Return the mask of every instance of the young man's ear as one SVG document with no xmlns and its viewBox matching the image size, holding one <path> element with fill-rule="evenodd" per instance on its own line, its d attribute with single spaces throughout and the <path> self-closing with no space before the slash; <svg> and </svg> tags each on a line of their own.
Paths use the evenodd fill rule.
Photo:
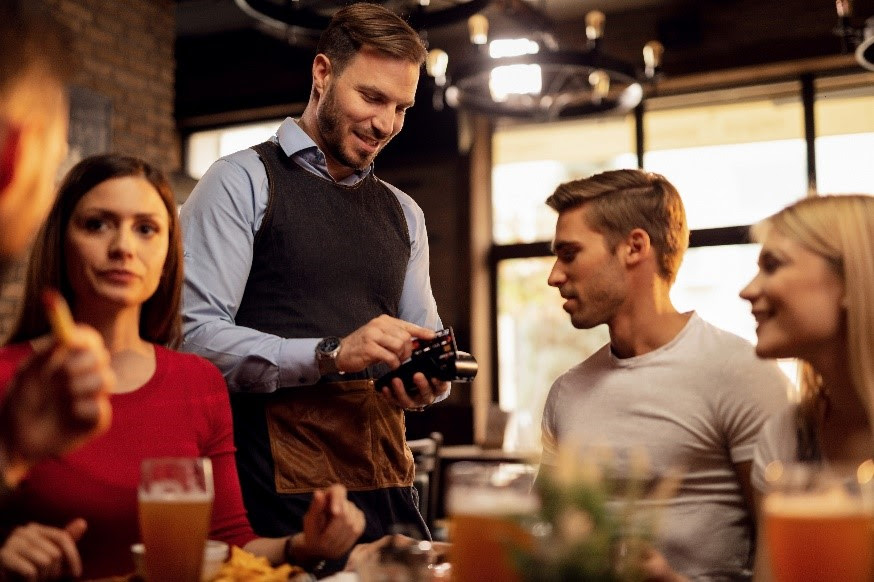
<svg viewBox="0 0 874 582">
<path fill-rule="evenodd" d="M 332 64 L 330 60 L 325 54 L 319 53 L 314 59 L 312 67 L 313 89 L 320 98 L 324 91 L 330 78 L 333 73 Z"/>
<path fill-rule="evenodd" d="M 20 126 L 16 124 L 11 124 L 4 121 L 0 120 L 0 197 L 8 189 L 14 178 L 18 164 L 22 135 L 22 130 Z"/>
<path fill-rule="evenodd" d="M 647 258 L 650 254 L 651 250 L 651 241 L 647 232 L 639 227 L 631 230 L 624 240 L 624 259 L 627 265 L 637 265 Z"/>
</svg>

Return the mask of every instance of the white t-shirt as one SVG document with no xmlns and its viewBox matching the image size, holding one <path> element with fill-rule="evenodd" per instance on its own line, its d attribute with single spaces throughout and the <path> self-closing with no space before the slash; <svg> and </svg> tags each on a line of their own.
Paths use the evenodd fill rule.
<svg viewBox="0 0 874 582">
<path fill-rule="evenodd" d="M 785 408 L 790 382 L 773 361 L 757 359 L 752 346 L 741 338 L 709 324 L 693 313 L 686 325 L 672 341 L 658 349 L 637 357 L 622 359 L 613 356 L 608 344 L 556 380 L 547 399 L 542 424 L 544 447 L 542 465 L 555 465 L 557 442 L 589 448 L 607 446 L 618 452 L 614 459 L 621 464 L 628 450 L 639 449 L 647 453 L 656 480 L 672 468 L 682 468 L 684 477 L 676 495 L 661 506 L 657 546 L 674 569 L 693 580 L 741 580 L 749 578 L 755 546 L 751 541 L 753 518 L 749 513 L 733 465 L 752 460 L 757 435 L 768 416 Z"/>
<path fill-rule="evenodd" d="M 793 405 L 781 413 L 775 415 L 766 422 L 760 434 L 755 451 L 751 482 L 755 489 L 762 494 L 767 493 L 767 484 L 765 478 L 765 468 L 772 462 L 778 460 L 784 462 L 798 460 L 797 405 Z"/>
</svg>

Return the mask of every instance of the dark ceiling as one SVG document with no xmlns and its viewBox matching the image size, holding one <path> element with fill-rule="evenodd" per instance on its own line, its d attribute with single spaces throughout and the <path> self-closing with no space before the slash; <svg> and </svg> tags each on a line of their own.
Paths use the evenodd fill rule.
<svg viewBox="0 0 874 582">
<path fill-rule="evenodd" d="M 603 49 L 617 56 L 637 62 L 643 43 L 657 37 L 666 47 L 664 71 L 668 78 L 729 69 L 839 54 L 841 44 L 832 32 L 836 22 L 833 0 L 622 0 L 536 0 L 528 4 L 551 16 L 560 46 L 580 49 L 584 41 L 583 12 L 597 4 L 603 5 L 608 17 Z M 182 131 L 238 120 L 250 120 L 298 113 L 309 93 L 313 35 L 295 33 L 291 43 L 285 39 L 291 32 L 267 28 L 245 13 L 231 0 L 177 0 L 177 91 L 176 114 Z M 455 141 L 453 112 L 435 113 L 430 106 L 430 80 L 423 75 L 417 104 L 408 120 L 435 140 Z M 451 64 L 469 50 L 465 22 L 427 31 L 429 44 L 447 49 Z M 492 19 L 506 13 L 506 8 L 529 0 L 494 0 L 485 11 Z M 874 0 L 855 0 L 858 23 L 874 13 Z M 622 11 L 609 10 L 621 5 Z"/>
</svg>

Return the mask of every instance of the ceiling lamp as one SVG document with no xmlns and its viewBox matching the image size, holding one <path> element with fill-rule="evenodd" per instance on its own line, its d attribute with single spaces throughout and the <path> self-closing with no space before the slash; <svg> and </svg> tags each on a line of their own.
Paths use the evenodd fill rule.
<svg viewBox="0 0 874 582">
<path fill-rule="evenodd" d="M 852 25 L 853 9 L 853 0 L 836 0 L 836 8 L 838 16 L 838 23 L 833 32 L 841 38 L 843 52 L 854 51 L 857 62 L 866 69 L 874 71 L 874 16 L 868 18 L 863 28 Z"/>
<path fill-rule="evenodd" d="M 601 48 L 606 18 L 601 11 L 590 11 L 585 18 L 586 49 L 582 50 L 561 50 L 545 25 L 546 18 L 535 12 L 526 14 L 526 19 L 533 22 L 535 31 L 528 34 L 534 38 L 494 39 L 489 42 L 489 21 L 481 14 L 472 15 L 468 20 L 470 40 L 475 50 L 471 57 L 463 59 L 450 70 L 448 56 L 441 49 L 433 49 L 426 64 L 427 72 L 434 78 L 437 89 L 434 105 L 441 106 L 444 101 L 451 106 L 492 116 L 541 119 L 546 120 L 608 112 L 623 112 L 635 108 L 643 98 L 643 83 L 654 80 L 658 76 L 664 48 L 657 40 L 646 44 L 643 51 L 643 68 L 604 53 Z"/>
</svg>

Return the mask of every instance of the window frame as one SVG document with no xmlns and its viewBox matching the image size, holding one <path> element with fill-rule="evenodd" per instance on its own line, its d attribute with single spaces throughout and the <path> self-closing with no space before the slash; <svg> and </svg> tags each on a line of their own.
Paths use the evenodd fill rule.
<svg viewBox="0 0 874 582">
<path fill-rule="evenodd" d="M 499 379 L 500 367 L 498 343 L 498 300 L 499 296 L 498 273 L 501 261 L 512 259 L 535 258 L 552 256 L 550 240 L 524 243 L 500 244 L 492 242 L 487 255 L 487 266 L 491 299 L 489 319 L 491 388 L 491 402 L 500 403 L 500 384 Z M 815 75 L 811 73 L 805 73 L 783 80 L 793 83 L 793 90 L 787 92 L 785 88 L 779 92 L 763 92 L 760 97 L 799 97 L 803 114 L 803 137 L 806 153 L 806 174 L 809 196 L 817 195 L 816 158 L 815 144 L 816 134 L 815 104 L 817 95 L 815 82 L 831 75 Z M 690 248 L 750 244 L 749 224 L 714 228 L 696 229 L 690 231 Z M 646 136 L 645 132 L 646 100 L 634 109 L 634 143 L 638 169 L 643 167 L 644 155 L 646 151 Z M 780 84 L 761 81 L 726 88 L 749 89 L 753 91 L 769 85 L 779 88 Z M 678 99 L 691 99 L 702 91 L 690 91 L 676 94 Z M 849 78 L 863 77 L 857 74 Z"/>
</svg>

